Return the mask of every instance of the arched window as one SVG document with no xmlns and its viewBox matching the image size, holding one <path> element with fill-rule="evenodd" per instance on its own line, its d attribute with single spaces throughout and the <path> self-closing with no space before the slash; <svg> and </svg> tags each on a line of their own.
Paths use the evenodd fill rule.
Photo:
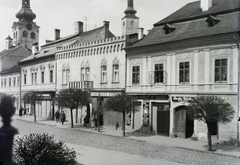
<svg viewBox="0 0 240 165">
<path fill-rule="evenodd" d="M 28 35 L 27 31 L 23 31 L 23 37 L 26 37 L 27 39 Z"/>
<path fill-rule="evenodd" d="M 102 59 L 101 66 L 101 83 L 107 83 L 107 63 L 105 59 L 103 61 Z"/>
<path fill-rule="evenodd" d="M 33 31 L 31 34 L 31 38 L 34 39 L 35 39 L 35 33 Z"/>
</svg>

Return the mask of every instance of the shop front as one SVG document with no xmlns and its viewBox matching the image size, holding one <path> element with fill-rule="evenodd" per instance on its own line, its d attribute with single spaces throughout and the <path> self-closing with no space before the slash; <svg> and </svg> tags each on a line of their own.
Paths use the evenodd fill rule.
<svg viewBox="0 0 240 165">
<path fill-rule="evenodd" d="M 91 91 L 91 95 L 92 109 L 92 114 L 100 115 L 101 119 L 102 117 L 103 122 L 102 124 L 106 126 L 114 126 L 114 128 L 117 122 L 120 123 L 118 124 L 122 123 L 122 113 L 113 111 L 109 111 L 106 109 L 104 104 L 108 98 L 113 97 L 118 94 L 120 94 L 124 91 Z"/>
</svg>

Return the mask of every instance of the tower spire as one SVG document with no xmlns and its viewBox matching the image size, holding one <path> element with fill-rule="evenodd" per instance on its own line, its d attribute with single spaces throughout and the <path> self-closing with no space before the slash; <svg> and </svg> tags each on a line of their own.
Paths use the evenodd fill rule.
<svg viewBox="0 0 240 165">
<path fill-rule="evenodd" d="M 138 12 L 134 9 L 133 0 L 128 0 L 128 4 L 127 9 L 123 12 L 127 15 L 125 16 L 130 16 L 137 17 L 134 15 Z"/>
<path fill-rule="evenodd" d="M 22 0 L 22 7 L 20 11 L 16 14 L 16 16 L 20 21 L 20 19 L 24 19 L 28 21 L 31 21 L 36 18 L 36 16 L 32 11 L 30 8 L 30 0 Z"/>
</svg>

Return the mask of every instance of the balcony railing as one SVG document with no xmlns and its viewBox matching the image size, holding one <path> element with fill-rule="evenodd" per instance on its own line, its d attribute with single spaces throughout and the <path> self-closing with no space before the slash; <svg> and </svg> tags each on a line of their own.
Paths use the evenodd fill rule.
<svg viewBox="0 0 240 165">
<path fill-rule="evenodd" d="M 93 81 L 71 81 L 73 82 L 69 82 L 69 88 L 80 89 L 92 89 L 93 87 Z"/>
</svg>

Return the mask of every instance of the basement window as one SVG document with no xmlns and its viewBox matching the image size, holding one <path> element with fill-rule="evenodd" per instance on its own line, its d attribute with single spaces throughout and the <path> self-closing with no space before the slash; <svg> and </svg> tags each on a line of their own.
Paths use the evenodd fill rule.
<svg viewBox="0 0 240 165">
<path fill-rule="evenodd" d="M 163 28 L 163 29 L 165 32 L 165 34 L 169 34 L 173 32 L 176 28 L 172 25 L 168 24 L 166 24 Z"/>
<path fill-rule="evenodd" d="M 209 27 L 213 27 L 214 26 L 221 21 L 221 19 L 211 15 L 207 18 L 206 22 L 207 22 Z"/>
</svg>

